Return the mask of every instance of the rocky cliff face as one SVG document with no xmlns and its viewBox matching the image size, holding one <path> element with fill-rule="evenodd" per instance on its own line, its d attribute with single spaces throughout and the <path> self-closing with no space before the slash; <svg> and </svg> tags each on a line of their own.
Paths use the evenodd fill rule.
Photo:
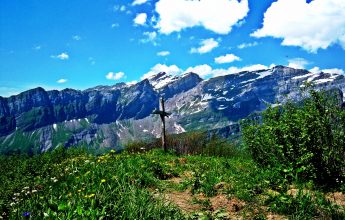
<svg viewBox="0 0 345 220">
<path fill-rule="evenodd" d="M 38 152 L 45 151 L 60 145 L 70 146 L 74 145 L 85 144 L 97 147 L 116 147 L 127 141 L 134 139 L 154 137 L 159 135 L 160 127 L 158 118 L 150 114 L 158 105 L 159 96 L 166 98 L 166 109 L 174 114 L 167 120 L 169 132 L 179 133 L 188 130 L 200 129 L 219 130 L 224 137 L 227 130 L 230 134 L 234 129 L 227 129 L 240 119 L 245 117 L 254 112 L 261 111 L 269 105 L 280 103 L 290 99 L 298 101 L 302 98 L 302 90 L 306 83 L 312 83 L 316 89 L 327 89 L 336 88 L 345 93 L 345 76 L 340 74 L 322 73 L 315 74 L 307 71 L 280 66 L 271 69 L 239 73 L 202 80 L 196 73 L 189 73 L 179 76 L 171 76 L 165 73 L 159 73 L 134 85 L 128 85 L 121 83 L 111 86 L 99 86 L 82 91 L 70 89 L 59 91 L 46 91 L 42 88 L 36 88 L 8 98 L 0 97 L 0 152 L 6 152 L 15 149 L 26 150 L 30 149 Z"/>
</svg>

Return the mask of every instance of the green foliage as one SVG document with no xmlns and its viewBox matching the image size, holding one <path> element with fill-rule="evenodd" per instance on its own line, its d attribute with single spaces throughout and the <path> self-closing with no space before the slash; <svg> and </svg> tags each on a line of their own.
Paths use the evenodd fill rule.
<svg viewBox="0 0 345 220">
<path fill-rule="evenodd" d="M 180 156 L 170 153 L 165 153 L 161 150 L 154 150 L 143 153 L 126 153 L 116 154 L 113 150 L 97 157 L 84 149 L 76 148 L 67 149 L 60 147 L 53 151 L 32 157 L 22 156 L 0 157 L 0 218 L 9 219 L 22 219 L 24 214 L 33 219 L 201 219 L 227 219 L 225 210 L 212 210 L 210 200 L 198 201 L 204 208 L 196 213 L 184 214 L 173 204 L 167 203 L 164 199 L 164 193 L 174 190 L 191 191 L 196 195 L 201 193 L 210 198 L 223 193 L 230 198 L 237 198 L 246 202 L 243 214 L 246 219 L 263 218 L 266 212 L 259 205 L 270 207 L 272 211 L 292 216 L 296 211 L 296 207 L 302 210 L 298 214 L 303 218 L 310 219 L 314 217 L 344 217 L 338 209 L 325 201 L 321 203 L 313 200 L 307 200 L 303 197 L 289 198 L 291 204 L 284 210 L 285 200 L 271 196 L 265 203 L 261 197 L 267 196 L 267 191 L 271 188 L 278 190 L 278 197 L 282 197 L 287 188 L 283 181 L 279 181 L 280 176 L 274 171 L 260 168 L 249 158 L 194 156 Z M 182 182 L 175 184 L 168 180 L 179 176 Z M 318 212 L 313 212 L 315 206 Z"/>
<path fill-rule="evenodd" d="M 302 103 L 294 104 L 290 102 L 280 107 L 270 107 L 263 113 L 262 122 L 258 118 L 254 119 L 247 119 L 242 122 L 244 143 L 250 151 L 255 161 L 261 165 L 276 168 L 286 179 L 291 180 L 296 177 L 301 180 L 312 180 L 319 185 L 330 186 L 338 186 L 345 181 L 345 112 L 339 104 L 339 96 L 334 92 L 319 92 L 311 91 L 309 97 L 305 99 Z"/>
<path fill-rule="evenodd" d="M 191 154 L 195 155 L 216 156 L 232 157 L 237 156 L 242 156 L 246 153 L 237 146 L 229 141 L 216 135 L 209 137 L 206 132 L 194 131 L 180 134 L 173 134 L 167 135 L 166 142 L 169 150 L 178 154 Z M 125 145 L 125 151 L 131 153 L 135 153 L 144 152 L 156 148 L 161 148 L 161 138 L 151 140 L 145 140 L 129 142 Z"/>
</svg>

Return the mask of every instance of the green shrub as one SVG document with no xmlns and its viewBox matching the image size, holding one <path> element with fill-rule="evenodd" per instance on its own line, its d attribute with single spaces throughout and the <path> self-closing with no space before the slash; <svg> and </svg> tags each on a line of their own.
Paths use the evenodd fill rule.
<svg viewBox="0 0 345 220">
<path fill-rule="evenodd" d="M 279 170 L 286 178 L 291 179 L 296 177 L 300 180 L 312 180 L 319 185 L 330 186 L 336 186 L 341 184 L 345 179 L 344 169 L 345 165 L 345 112 L 339 103 L 339 93 L 332 92 L 317 92 L 312 90 L 309 97 L 300 103 L 295 104 L 291 102 L 275 108 L 270 107 L 263 112 L 262 119 L 247 119 L 242 121 L 243 135 L 243 139 L 246 146 L 250 151 L 255 161 L 261 165 L 275 168 Z"/>
</svg>

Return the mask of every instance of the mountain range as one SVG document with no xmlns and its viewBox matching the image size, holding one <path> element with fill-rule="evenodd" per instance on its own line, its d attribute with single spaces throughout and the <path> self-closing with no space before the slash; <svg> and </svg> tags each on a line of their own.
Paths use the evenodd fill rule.
<svg viewBox="0 0 345 220">
<path fill-rule="evenodd" d="M 26 91 L 10 97 L 0 97 L 0 154 L 25 152 L 38 153 L 47 151 L 61 145 L 68 147 L 78 145 L 86 145 L 97 148 L 110 148 L 121 149 L 123 145 L 129 141 L 160 136 L 160 119 L 151 113 L 159 107 L 159 98 L 163 97 L 166 101 L 166 111 L 173 113 L 167 120 L 167 129 L 169 133 L 182 133 L 186 131 L 201 130 L 211 130 L 220 132 L 222 136 L 227 137 L 240 131 L 237 121 L 255 112 L 259 112 L 271 105 L 278 105 L 289 100 L 300 101 L 303 97 L 303 93 L 307 84 L 311 84 L 313 89 L 338 89 L 341 95 L 345 92 L 345 75 L 337 73 L 312 73 L 306 70 L 280 66 L 276 66 L 269 69 L 241 72 L 234 74 L 216 77 L 204 80 L 196 73 L 186 73 L 182 75 L 170 75 L 162 72 L 134 84 L 119 83 L 112 86 L 99 86 L 81 91 L 72 89 L 57 90 L 47 91 L 40 87 Z"/>
</svg>

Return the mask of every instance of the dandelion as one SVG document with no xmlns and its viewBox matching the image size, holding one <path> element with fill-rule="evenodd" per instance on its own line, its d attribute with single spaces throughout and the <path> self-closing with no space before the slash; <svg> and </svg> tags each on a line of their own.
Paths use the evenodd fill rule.
<svg viewBox="0 0 345 220">
<path fill-rule="evenodd" d="M 102 179 L 101 182 L 102 183 L 106 182 L 106 180 L 104 179 Z"/>
</svg>

